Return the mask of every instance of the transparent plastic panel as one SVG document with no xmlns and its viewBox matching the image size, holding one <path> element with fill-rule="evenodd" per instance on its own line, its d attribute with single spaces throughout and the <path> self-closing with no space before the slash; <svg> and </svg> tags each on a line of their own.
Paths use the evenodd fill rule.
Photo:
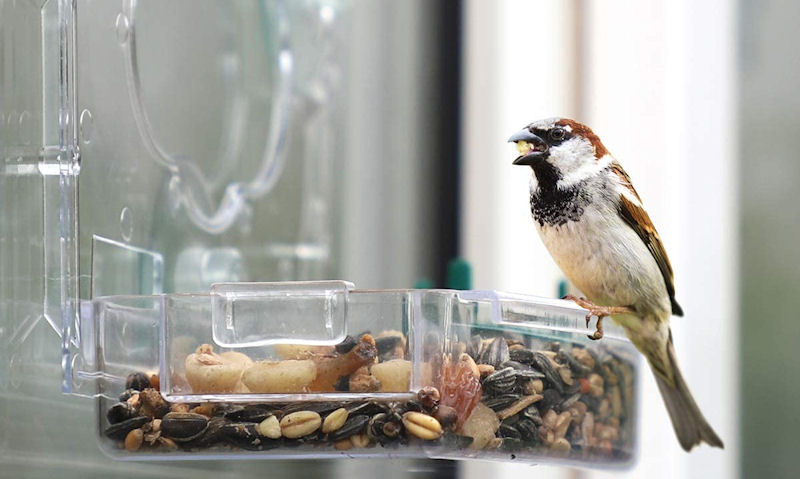
<svg viewBox="0 0 800 479">
<path fill-rule="evenodd" d="M 153 296 L 146 300 L 127 297 L 97 298 L 94 302 L 98 358 L 100 433 L 105 450 L 122 459 L 193 459 L 215 457 L 312 458 L 350 456 L 405 456 L 462 459 L 469 458 L 623 466 L 630 463 L 635 449 L 637 356 L 631 344 L 612 327 L 602 341 L 590 341 L 584 322 L 586 311 L 569 302 L 483 291 L 417 290 L 358 290 L 343 282 L 219 285 L 211 293 Z M 246 298 L 241 325 L 234 310 L 234 330 L 242 326 L 244 342 L 225 334 L 226 345 L 215 341 L 215 325 L 223 326 L 240 298 Z M 342 317 L 344 338 L 326 336 L 333 317 Z M 140 351 L 129 362 L 115 350 Z M 107 332 L 125 330 L 124 336 Z"/>
<path fill-rule="evenodd" d="M 150 295 L 163 292 L 163 259 L 160 254 L 97 236 L 93 237 L 92 254 L 91 291 L 93 297 L 121 294 L 131 294 Z"/>
<path fill-rule="evenodd" d="M 99 345 L 96 362 L 97 372 L 94 377 L 103 379 L 97 382 L 102 386 L 97 392 L 104 395 L 108 389 L 115 390 L 125 385 L 125 379 L 132 367 L 139 371 L 155 371 L 158 365 L 157 356 L 160 338 L 159 333 L 163 319 L 163 298 L 158 296 L 117 296 L 113 302 L 94 302 L 94 316 L 103 320 L 95 322 L 95 344 Z"/>
<path fill-rule="evenodd" d="M 51 88 L 45 96 L 45 136 L 54 142 L 38 171 L 45 175 L 44 222 L 46 285 L 45 316 L 64 339 L 65 391 L 77 392 L 70 383 L 72 364 L 85 364 L 91 344 L 82 344 L 78 303 L 96 296 L 204 292 L 214 283 L 274 280 L 322 279 L 329 276 L 333 261 L 334 160 L 348 130 L 343 125 L 344 49 L 339 47 L 347 40 L 348 2 L 266 0 L 250 0 L 228 5 L 206 0 L 165 2 L 149 0 L 126 0 L 119 3 L 63 0 L 45 5 L 43 70 Z M 240 299 L 237 310 L 242 317 L 246 301 Z M 219 337 L 220 342 L 241 340 Z"/>
<path fill-rule="evenodd" d="M 324 282 L 297 282 L 291 289 L 284 283 L 229 283 L 213 285 L 211 289 L 212 299 L 212 327 L 214 344 L 236 348 L 277 344 L 290 344 L 302 340 L 305 344 L 334 345 L 345 338 L 345 309 L 351 284 L 339 281 Z"/>
<path fill-rule="evenodd" d="M 222 282 L 313 279 L 329 277 L 332 258 L 335 162 L 346 135 L 343 110 L 346 60 L 342 46 L 347 37 L 348 2 L 315 1 L 251 0 L 226 4 L 205 0 L 97 2 L 78 0 L 76 33 L 77 131 L 81 155 L 79 260 L 80 271 L 91 271 L 91 240 L 95 236 L 162 255 L 164 292 L 206 292 L 211 284 Z M 91 298 L 87 284 L 81 284 L 81 298 Z"/>
</svg>

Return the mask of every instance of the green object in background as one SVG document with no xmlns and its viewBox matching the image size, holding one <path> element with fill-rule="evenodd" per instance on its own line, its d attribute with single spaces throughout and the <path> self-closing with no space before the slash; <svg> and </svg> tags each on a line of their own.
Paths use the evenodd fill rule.
<svg viewBox="0 0 800 479">
<path fill-rule="evenodd" d="M 445 288 L 459 290 L 468 290 L 472 288 L 472 272 L 471 265 L 465 260 L 461 258 L 455 258 L 448 263 Z"/>
<path fill-rule="evenodd" d="M 434 289 L 434 282 L 430 278 L 426 277 L 420 277 L 415 281 L 413 285 L 413 289 Z"/>
<path fill-rule="evenodd" d="M 569 284 L 567 280 L 562 278 L 558 283 L 557 288 L 557 296 L 558 298 L 562 298 L 568 294 L 568 288 Z"/>
</svg>

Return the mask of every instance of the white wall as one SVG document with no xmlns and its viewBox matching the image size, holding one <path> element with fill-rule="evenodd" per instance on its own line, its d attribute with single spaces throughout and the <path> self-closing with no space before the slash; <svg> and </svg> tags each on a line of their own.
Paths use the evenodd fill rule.
<svg viewBox="0 0 800 479">
<path fill-rule="evenodd" d="M 466 257 L 475 264 L 475 286 L 553 296 L 560 274 L 541 245 L 529 215 L 527 189 L 529 171 L 510 166 L 515 153 L 504 139 L 534 119 L 552 116 L 576 116 L 593 127 L 631 176 L 661 234 L 675 269 L 677 296 L 687 315 L 673 320 L 676 347 L 687 380 L 705 414 L 727 444 L 724 453 L 704 446 L 689 455 L 680 450 L 652 377 L 643 377 L 640 460 L 627 477 L 736 477 L 738 463 L 736 357 L 735 187 L 736 183 L 734 48 L 735 11 L 733 2 L 718 0 L 696 3 L 688 0 L 647 2 L 606 1 L 469 1 L 466 8 L 466 47 L 464 210 L 463 234 Z M 604 477 L 611 474 L 538 467 L 537 474 L 552 477 Z M 518 466 L 503 468 L 501 475 L 529 472 Z M 468 475 L 477 474 L 488 465 L 470 465 Z"/>
</svg>

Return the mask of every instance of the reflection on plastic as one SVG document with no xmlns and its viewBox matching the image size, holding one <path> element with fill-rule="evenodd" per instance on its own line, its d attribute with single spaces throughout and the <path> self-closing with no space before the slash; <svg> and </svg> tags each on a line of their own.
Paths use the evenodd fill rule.
<svg viewBox="0 0 800 479">
<path fill-rule="evenodd" d="M 270 114 L 269 130 L 266 137 L 260 169 L 252 180 L 245 182 L 235 182 L 228 185 L 216 211 L 207 211 L 204 207 L 204 200 L 196 195 L 210 179 L 201 178 L 195 181 L 195 175 L 186 173 L 192 166 L 192 161 L 171 155 L 160 143 L 145 108 L 141 88 L 136 45 L 136 18 L 137 0 L 124 0 L 123 12 L 117 20 L 117 32 L 125 31 L 118 36 L 124 50 L 127 82 L 133 114 L 143 143 L 152 158 L 167 169 L 173 177 L 170 185 L 176 185 L 180 194 L 173 198 L 177 205 L 183 206 L 188 216 L 194 224 L 209 233 L 219 234 L 229 229 L 246 209 L 248 201 L 263 197 L 273 189 L 282 172 L 285 159 L 282 153 L 288 122 L 288 114 L 293 68 L 293 59 L 289 42 L 289 30 L 287 16 L 280 3 L 275 3 L 275 13 L 277 18 L 278 48 L 277 62 L 278 80 L 273 92 L 274 97 Z M 247 108 L 240 107 L 246 102 L 237 91 L 230 117 L 224 122 L 231 128 L 238 128 L 247 123 Z M 227 154 L 235 154 L 236 149 L 227 144 L 223 149 Z M 237 134 L 228 134 L 223 137 L 229 141 L 237 140 Z"/>
<path fill-rule="evenodd" d="M 289 283 L 226 283 L 213 285 L 211 289 L 212 299 L 212 326 L 214 343 L 221 346 L 235 348 L 284 344 L 334 345 L 342 341 L 346 334 L 345 313 L 348 291 L 353 288 L 353 284 L 342 281 L 314 281 Z"/>
</svg>

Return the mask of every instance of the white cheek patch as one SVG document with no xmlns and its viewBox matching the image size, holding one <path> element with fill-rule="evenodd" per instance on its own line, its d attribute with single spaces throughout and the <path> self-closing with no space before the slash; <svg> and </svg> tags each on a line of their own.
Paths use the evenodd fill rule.
<svg viewBox="0 0 800 479">
<path fill-rule="evenodd" d="M 560 170 L 562 178 L 557 183 L 557 188 L 566 188 L 573 186 L 607 168 L 613 159 L 609 154 L 596 161 L 594 149 L 588 140 L 578 137 L 574 137 L 556 147 L 550 149 L 550 156 L 549 161 Z"/>
</svg>

